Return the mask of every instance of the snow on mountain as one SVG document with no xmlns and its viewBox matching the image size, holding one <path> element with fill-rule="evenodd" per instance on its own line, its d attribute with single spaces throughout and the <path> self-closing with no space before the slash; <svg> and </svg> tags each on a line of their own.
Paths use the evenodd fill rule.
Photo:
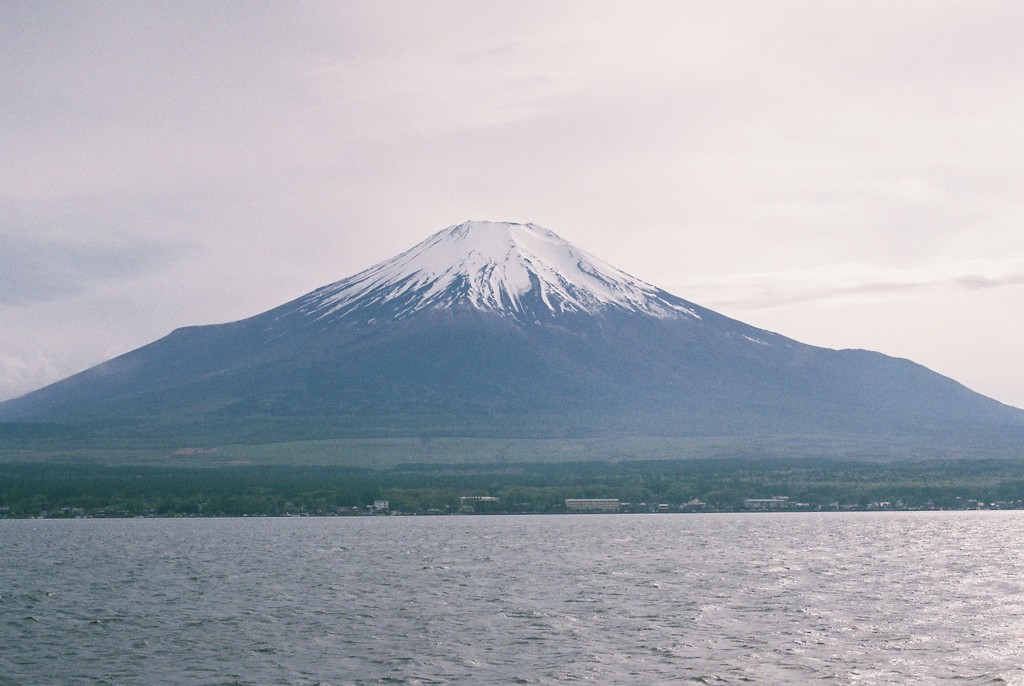
<svg viewBox="0 0 1024 686">
<path fill-rule="evenodd" d="M 443 229 L 407 251 L 355 275 L 318 289 L 296 302 L 296 312 L 319 319 L 339 317 L 355 311 L 387 307 L 390 318 L 400 319 L 425 308 L 442 308 L 465 305 L 526 320 L 566 313 L 598 313 L 609 308 L 641 312 L 660 318 L 679 317 L 701 318 L 687 303 L 576 248 L 551 231 L 533 224 L 470 221 Z"/>
<path fill-rule="evenodd" d="M 161 339 L 50 386 L 0 404 L 0 421 L 90 422 L 89 426 L 153 426 L 162 444 L 168 434 L 190 441 L 199 425 L 228 441 L 249 442 L 256 436 L 290 440 L 341 437 L 485 436 L 521 438 L 587 436 L 759 436 L 824 438 L 823 450 L 863 434 L 867 452 L 899 432 L 935 438 L 940 447 L 976 434 L 978 449 L 963 442 L 963 454 L 981 454 L 995 444 L 1020 453 L 1024 415 L 913 363 L 866 351 L 836 351 L 813 347 L 743 323 L 671 295 L 577 249 L 548 230 L 529 224 L 469 222 L 441 231 L 401 255 L 273 309 L 238 322 L 181 328 Z M 924 454 L 935 446 L 921 442 L 906 454 Z"/>
</svg>

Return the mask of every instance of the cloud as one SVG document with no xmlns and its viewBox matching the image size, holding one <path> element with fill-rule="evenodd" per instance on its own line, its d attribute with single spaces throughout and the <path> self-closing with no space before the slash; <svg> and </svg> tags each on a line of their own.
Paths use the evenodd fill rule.
<svg viewBox="0 0 1024 686">
<path fill-rule="evenodd" d="M 490 45 L 477 39 L 476 45 L 467 46 L 465 41 L 436 46 L 429 56 L 415 50 L 370 56 L 320 57 L 296 66 L 297 77 L 310 91 L 310 105 L 336 119 L 335 135 L 392 140 L 412 136 L 448 136 L 462 132 L 505 126 L 559 113 L 562 103 L 589 85 L 583 75 L 563 66 L 536 45 L 514 39 Z"/>
<path fill-rule="evenodd" d="M 987 293 L 1000 303 L 1013 300 L 1024 268 L 1003 258 L 1024 253 L 1021 112 L 1024 3 L 712 3 L 472 2 L 346 1 L 295 5 L 207 3 L 62 3 L 16 0 L 6 3 L 0 35 L 0 312 L 3 353 L 26 360 L 42 347 L 61 373 L 83 367 L 171 326 L 245 316 L 384 259 L 444 226 L 472 216 L 537 221 L 636 275 L 708 306 L 777 310 L 769 316 L 835 329 L 800 303 L 871 303 L 897 310 L 954 294 Z M 1010 301 L 989 328 L 975 327 L 969 334 L 995 341 L 1017 304 Z"/>
<path fill-rule="evenodd" d="M 40 355 L 30 356 L 16 356 L 0 353 L 0 401 L 12 398 L 42 386 L 53 381 L 61 376 L 62 371 L 48 359 Z"/>
<path fill-rule="evenodd" d="M 164 267 L 181 258 L 187 251 L 186 245 L 136 236 L 110 235 L 85 239 L 64 236 L 24 235 L 0 226 L 0 306 L 25 306 L 79 295 L 105 282 L 123 279 Z"/>
<path fill-rule="evenodd" d="M 945 290 L 975 291 L 1024 285 L 1024 259 L 1011 259 L 1002 262 L 976 260 L 960 263 L 951 263 L 911 269 L 880 269 L 874 266 L 859 264 L 839 265 L 809 270 L 790 270 L 771 273 L 744 274 L 720 279 L 703 279 L 669 284 L 669 289 L 703 304 L 715 307 L 729 307 L 742 310 L 756 310 L 788 307 L 807 303 L 828 301 L 865 302 L 889 300 L 894 296 L 929 293 Z"/>
</svg>

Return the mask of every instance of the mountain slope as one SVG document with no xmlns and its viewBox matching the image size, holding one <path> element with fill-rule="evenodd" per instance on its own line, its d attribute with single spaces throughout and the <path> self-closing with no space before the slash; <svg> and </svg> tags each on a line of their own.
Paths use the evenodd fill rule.
<svg viewBox="0 0 1024 686">
<path fill-rule="evenodd" d="M 0 405 L 0 419 L 103 422 L 128 420 L 155 423 L 277 426 L 286 421 L 296 434 L 337 435 L 784 435 L 801 434 L 886 435 L 899 432 L 958 433 L 977 427 L 1024 426 L 1024 412 L 995 402 L 914 363 L 866 351 L 836 351 L 814 347 L 735 321 L 636 279 L 577 249 L 548 230 L 529 224 L 469 222 L 443 230 L 399 256 L 240 323 L 183 328 L 160 340 L 46 388 Z"/>
</svg>

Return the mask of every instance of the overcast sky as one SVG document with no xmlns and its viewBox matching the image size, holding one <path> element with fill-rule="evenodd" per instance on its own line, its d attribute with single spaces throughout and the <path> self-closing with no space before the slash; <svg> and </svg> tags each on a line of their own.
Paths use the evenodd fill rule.
<svg viewBox="0 0 1024 686">
<path fill-rule="evenodd" d="M 161 337 L 179 326 L 230 321 L 260 312 L 386 259 L 444 227 L 470 219 L 536 222 L 629 273 L 732 317 L 820 346 L 867 348 L 914 360 L 1004 402 L 1024 406 L 1024 7 L 1022 2 L 523 2 L 59 2 L 5 0 L 0 15 L 0 399 L 21 394 Z"/>
</svg>

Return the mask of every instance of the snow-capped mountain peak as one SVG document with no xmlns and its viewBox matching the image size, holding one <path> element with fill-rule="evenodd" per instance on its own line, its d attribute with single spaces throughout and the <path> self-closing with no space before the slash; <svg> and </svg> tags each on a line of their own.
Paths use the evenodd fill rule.
<svg viewBox="0 0 1024 686">
<path fill-rule="evenodd" d="M 568 313 L 596 313 L 609 309 L 637 311 L 661 318 L 682 316 L 700 318 L 688 304 L 576 248 L 550 230 L 530 223 L 470 221 L 443 229 L 407 251 L 348 278 L 318 289 L 299 301 L 298 308 L 303 314 L 321 319 L 342 316 L 358 310 L 386 307 L 390 317 L 399 319 L 426 308 L 467 306 L 530 321 Z"/>
</svg>

